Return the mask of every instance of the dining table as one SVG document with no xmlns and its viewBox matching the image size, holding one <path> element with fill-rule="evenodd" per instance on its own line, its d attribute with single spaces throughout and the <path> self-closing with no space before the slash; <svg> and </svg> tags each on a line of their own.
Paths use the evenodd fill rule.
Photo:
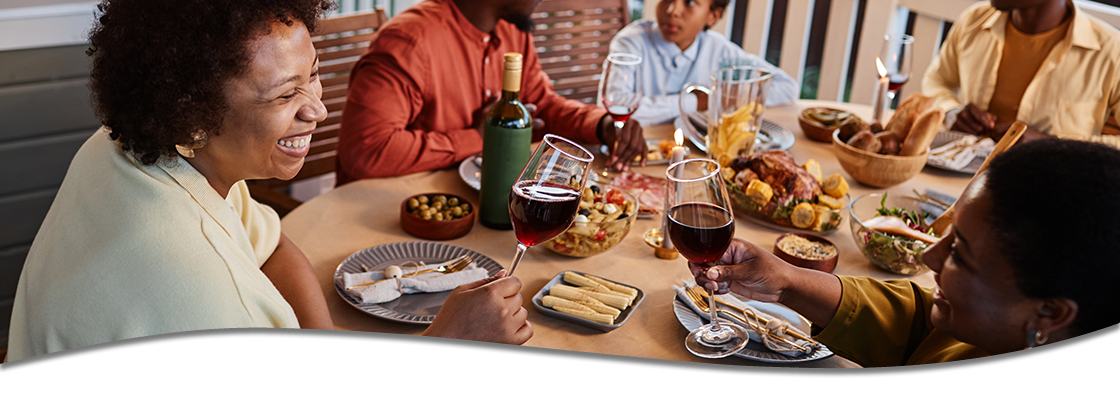
<svg viewBox="0 0 1120 400">
<path fill-rule="evenodd" d="M 653 249 L 642 239 L 645 232 L 662 226 L 660 217 L 635 220 L 627 236 L 608 252 L 584 258 L 567 257 L 540 246 L 529 248 L 515 273 L 522 283 L 521 295 L 535 334 L 522 346 L 618 356 L 697 363 L 756 366 L 824 368 L 860 367 L 839 355 L 798 363 L 773 363 L 737 357 L 710 359 L 693 356 L 683 343 L 688 331 L 674 314 L 675 285 L 692 278 L 684 258 L 664 259 L 655 257 Z M 335 188 L 308 200 L 282 219 L 282 230 L 304 253 L 313 267 L 337 330 L 419 335 L 426 327 L 372 316 L 352 306 L 336 292 L 334 276 L 341 262 L 355 252 L 378 245 L 421 240 L 406 233 L 400 223 L 400 202 L 419 193 L 441 192 L 459 196 L 478 204 L 480 194 L 462 179 L 456 167 L 395 177 L 359 180 Z M 606 332 L 559 319 L 537 311 L 530 299 L 559 273 L 570 270 L 594 275 L 639 288 L 646 297 L 620 328 Z M 887 192 L 891 195 L 909 195 L 929 188 L 959 197 L 972 175 L 926 166 L 917 176 L 890 188 L 867 187 L 857 182 L 841 168 L 830 143 L 816 142 L 805 136 L 798 125 L 798 115 L 807 107 L 828 107 L 847 110 L 869 122 L 872 115 L 871 106 L 818 100 L 801 100 L 791 104 L 766 108 L 763 118 L 789 129 L 796 139 L 788 151 L 799 164 L 811 159 L 818 161 L 825 177 L 838 172 L 849 182 L 851 199 L 867 194 Z M 859 251 L 845 216 L 840 228 L 824 236 L 835 245 L 840 256 L 833 274 L 889 279 L 908 279 L 927 289 L 935 285 L 933 274 L 928 269 L 914 275 L 898 275 L 876 267 Z M 442 242 L 482 253 L 507 268 L 514 256 L 517 241 L 513 231 L 488 229 L 476 221 L 469 234 Z M 790 231 L 743 216 L 736 216 L 735 236 L 770 250 L 780 234 Z M 645 138 L 672 139 L 675 127 L 672 123 L 643 127 Z M 663 178 L 666 165 L 633 166 L 634 171 Z M 690 157 L 704 157 L 704 153 L 690 143 Z M 596 155 L 597 171 L 602 170 L 604 156 Z"/>
</svg>

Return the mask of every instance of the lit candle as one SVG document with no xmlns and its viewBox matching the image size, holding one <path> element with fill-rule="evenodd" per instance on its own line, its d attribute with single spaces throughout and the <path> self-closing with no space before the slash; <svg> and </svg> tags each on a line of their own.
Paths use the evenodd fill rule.
<svg viewBox="0 0 1120 400">
<path fill-rule="evenodd" d="M 876 97 L 874 98 L 873 105 L 873 122 L 878 122 L 883 123 L 881 119 L 883 112 L 887 105 L 886 101 L 889 85 L 889 79 L 887 71 L 884 65 L 878 57 L 876 59 L 876 66 L 880 78 L 877 85 Z"/>
<path fill-rule="evenodd" d="M 681 129 L 677 129 L 674 133 L 675 145 L 672 150 L 670 158 L 670 165 L 674 164 L 683 160 L 686 149 L 683 145 L 683 133 Z M 670 209 L 670 202 L 668 198 L 668 187 L 666 187 L 665 193 L 666 197 L 665 200 L 662 227 L 662 248 L 673 249 L 674 247 L 668 236 L 668 216 Z M 667 180 L 667 186 L 671 182 Z"/>
</svg>

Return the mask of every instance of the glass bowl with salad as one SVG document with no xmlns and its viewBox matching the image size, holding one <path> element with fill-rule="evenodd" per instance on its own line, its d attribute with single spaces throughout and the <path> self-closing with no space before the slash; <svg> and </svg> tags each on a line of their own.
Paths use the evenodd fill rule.
<svg viewBox="0 0 1120 400">
<path fill-rule="evenodd" d="M 937 239 L 930 227 L 935 216 L 930 212 L 933 206 L 916 198 L 874 193 L 858 197 L 850 205 L 850 227 L 857 246 L 865 257 L 878 267 L 890 272 L 903 275 L 915 275 L 927 269 L 921 259 L 921 253 Z M 904 224 L 900 227 L 880 228 L 886 216 L 901 219 Z"/>
<path fill-rule="evenodd" d="M 569 229 L 542 245 L 559 254 L 574 257 L 587 257 L 603 253 L 619 244 L 629 231 L 638 214 L 638 202 L 632 194 L 616 186 L 604 184 L 589 184 L 582 193 L 578 213 Z"/>
</svg>

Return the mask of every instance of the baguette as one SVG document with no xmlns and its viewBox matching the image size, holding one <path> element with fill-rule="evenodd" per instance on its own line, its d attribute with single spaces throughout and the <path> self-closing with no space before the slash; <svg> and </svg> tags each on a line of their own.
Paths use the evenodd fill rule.
<svg viewBox="0 0 1120 400">
<path fill-rule="evenodd" d="M 933 106 L 933 98 L 918 93 L 914 93 L 905 99 L 900 105 L 887 124 L 884 128 L 885 131 L 893 131 L 900 137 L 899 142 L 904 143 L 908 137 L 917 118 Z"/>
<path fill-rule="evenodd" d="M 934 108 L 918 116 L 915 120 L 913 126 L 903 142 L 899 154 L 901 156 L 913 156 L 921 154 L 927 150 L 932 142 L 943 122 L 945 115 L 944 111 L 938 108 Z"/>
</svg>

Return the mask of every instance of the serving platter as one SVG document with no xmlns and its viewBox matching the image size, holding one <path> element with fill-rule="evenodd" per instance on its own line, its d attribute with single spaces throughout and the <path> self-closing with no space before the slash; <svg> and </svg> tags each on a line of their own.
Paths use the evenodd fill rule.
<svg viewBox="0 0 1120 400">
<path fill-rule="evenodd" d="M 795 136 L 791 130 L 775 122 L 769 120 L 763 119 L 759 134 L 757 135 L 755 149 L 757 151 L 764 151 L 777 149 L 782 150 L 787 150 L 792 147 L 795 141 Z M 682 118 L 678 117 L 674 120 L 674 126 L 683 131 L 685 135 L 699 150 L 707 152 L 706 135 L 694 135 L 689 130 L 684 128 Z M 689 119 L 698 132 L 707 132 L 707 124 L 701 122 L 691 115 Z"/>
<path fill-rule="evenodd" d="M 427 325 L 431 323 L 451 291 L 407 294 L 389 302 L 374 304 L 362 303 L 360 297 L 346 291 L 343 282 L 344 273 L 364 273 L 363 265 L 371 272 L 383 270 L 391 265 L 398 265 L 407 261 L 423 262 L 430 264 L 448 261 L 466 254 L 472 254 L 476 265 L 487 270 L 489 276 L 503 269 L 496 261 L 480 253 L 461 247 L 444 243 L 414 241 L 385 244 L 357 251 L 342 261 L 336 269 L 333 278 L 336 291 L 347 303 L 366 314 L 389 320 L 406 323 Z"/>
<path fill-rule="evenodd" d="M 772 351 L 763 344 L 752 339 L 745 347 L 733 355 L 742 358 L 763 362 L 785 364 L 799 363 L 823 359 L 833 355 L 832 351 L 822 344 L 819 348 L 811 353 L 793 357 Z M 760 311 L 789 322 L 791 326 L 807 334 L 810 332 L 810 324 L 795 312 L 778 304 L 747 300 L 737 295 L 732 295 Z M 679 322 L 689 331 L 693 330 L 707 323 L 707 321 L 694 311 L 674 294 L 673 306 L 675 314 Z M 721 317 L 721 323 L 734 323 Z"/>
</svg>

